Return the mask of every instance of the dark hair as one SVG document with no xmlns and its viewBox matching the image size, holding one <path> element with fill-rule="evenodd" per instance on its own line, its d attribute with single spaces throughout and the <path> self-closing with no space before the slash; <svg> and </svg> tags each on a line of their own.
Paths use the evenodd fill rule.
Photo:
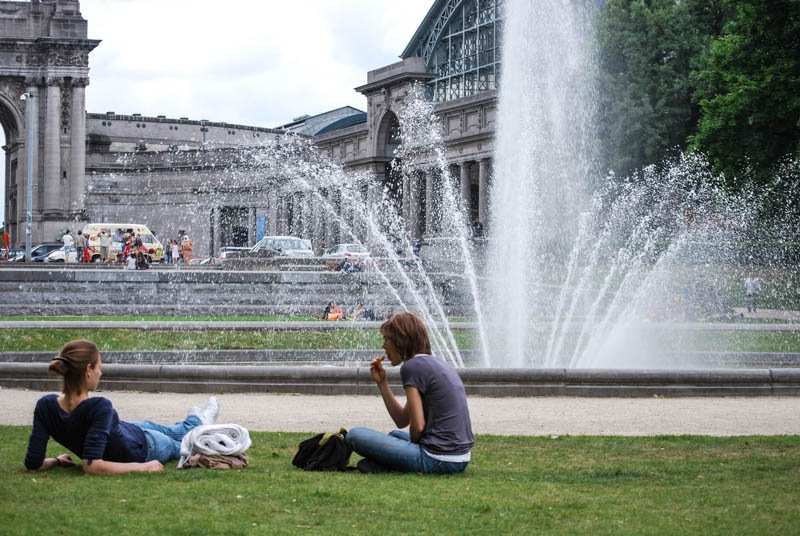
<svg viewBox="0 0 800 536">
<path fill-rule="evenodd" d="M 100 357 L 99 350 L 95 344 L 87 340 L 74 340 L 65 344 L 59 352 L 58 356 L 51 361 L 48 368 L 49 371 L 63 377 L 63 383 L 62 390 L 65 394 L 70 393 L 79 393 L 85 380 L 85 372 L 87 364 L 95 367 Z"/>
<path fill-rule="evenodd" d="M 421 319 L 412 313 L 408 312 L 402 312 L 393 315 L 385 322 L 381 325 L 380 330 L 381 334 L 393 343 L 401 353 L 404 362 L 417 354 L 431 354 L 431 347 L 425 326 Z"/>
</svg>

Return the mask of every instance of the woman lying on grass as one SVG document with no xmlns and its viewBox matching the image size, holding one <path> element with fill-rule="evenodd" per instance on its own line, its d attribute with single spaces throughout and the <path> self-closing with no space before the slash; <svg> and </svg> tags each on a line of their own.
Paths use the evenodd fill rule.
<svg viewBox="0 0 800 536">
<path fill-rule="evenodd" d="M 405 312 L 394 315 L 379 328 L 384 338 L 383 348 L 386 354 L 371 361 L 370 369 L 372 377 L 377 384 L 388 412 L 398 427 L 409 426 L 409 432 L 396 430 L 387 435 L 365 428 L 352 428 L 345 438 L 355 452 L 365 457 L 359 464 L 359 469 L 366 472 L 395 471 L 439 474 L 458 473 L 464 471 L 470 460 L 470 452 L 474 442 L 464 386 L 456 371 L 440 360 L 432 356 L 429 339 L 423 322 L 412 313 Z M 402 406 L 391 391 L 382 362 L 387 357 L 394 367 L 402 363 L 401 376 L 407 400 Z"/>
<path fill-rule="evenodd" d="M 181 438 L 199 424 L 214 424 L 219 408 L 215 398 L 210 397 L 205 408 L 192 407 L 185 420 L 170 426 L 159 425 L 151 421 L 135 422 L 121 421 L 109 400 L 102 397 L 89 397 L 89 392 L 96 391 L 102 373 L 99 350 L 94 343 L 84 340 L 75 340 L 66 344 L 49 366 L 49 370 L 63 377 L 63 396 L 47 395 L 38 400 L 34 413 L 33 427 L 25 460 L 26 468 L 36 471 L 48 470 L 56 466 L 76 466 L 68 453 L 54 458 L 45 458 L 47 443 L 51 437 L 82 459 L 82 472 L 92 474 L 118 474 L 132 472 L 160 472 L 167 461 L 180 458 Z"/>
</svg>

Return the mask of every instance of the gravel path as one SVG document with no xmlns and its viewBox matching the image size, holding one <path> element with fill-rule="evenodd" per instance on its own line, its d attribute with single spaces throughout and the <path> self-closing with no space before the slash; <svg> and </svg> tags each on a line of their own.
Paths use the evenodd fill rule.
<svg viewBox="0 0 800 536">
<path fill-rule="evenodd" d="M 519 435 L 670 435 L 693 434 L 721 436 L 800 434 L 800 397 L 724 398 L 500 398 L 470 397 L 469 402 L 474 432 L 480 434 Z M 378 396 L 323 396 L 268 394 L 222 394 L 217 397 L 221 407 L 219 422 L 233 422 L 257 431 L 292 431 L 313 433 L 336 430 L 340 427 L 367 426 L 388 433 L 392 424 Z M 182 419 L 190 406 L 204 404 L 206 396 L 201 394 L 148 393 L 105 391 L 97 394 L 110 399 L 124 420 L 152 420 L 169 423 Z M 0 425 L 30 425 L 35 402 L 44 392 L 0 388 Z"/>
</svg>

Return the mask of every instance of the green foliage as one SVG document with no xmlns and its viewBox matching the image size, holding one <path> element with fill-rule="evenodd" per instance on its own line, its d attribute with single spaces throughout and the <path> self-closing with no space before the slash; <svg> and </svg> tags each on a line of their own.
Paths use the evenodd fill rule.
<svg viewBox="0 0 800 536">
<path fill-rule="evenodd" d="M 606 437 L 516 437 L 478 436 L 471 463 L 464 474 L 449 476 L 303 472 L 290 464 L 299 442 L 312 434 L 251 432 L 250 467 L 239 471 L 177 470 L 171 461 L 162 474 L 135 474 L 100 477 L 83 476 L 78 469 L 56 469 L 43 473 L 26 473 L 22 463 L 30 427 L 3 427 L 0 445 L 0 517 L 2 534 L 402 534 L 714 534 L 796 534 L 799 521 L 797 482 L 800 478 L 800 437 L 662 437 L 640 438 Z M 53 456 L 65 451 L 51 440 L 48 455 Z"/>
<path fill-rule="evenodd" d="M 711 45 L 708 67 L 698 77 L 705 83 L 696 90 L 702 114 L 696 134 L 692 138 L 692 146 L 707 152 L 716 172 L 723 172 L 732 182 L 744 164 L 751 166 L 759 179 L 765 180 L 773 173 L 776 165 L 788 155 L 800 156 L 800 30 L 800 0 L 729 0 L 736 12 L 736 17 L 725 26 L 724 34 Z"/>
<path fill-rule="evenodd" d="M 600 112 L 599 135 L 607 168 L 624 175 L 640 167 L 658 162 L 673 149 L 685 150 L 687 137 L 692 133 L 699 116 L 699 108 L 693 101 L 696 81 L 691 74 L 704 63 L 704 53 L 721 29 L 728 13 L 722 0 L 690 0 L 679 2 L 672 0 L 609 0 L 606 8 L 596 15 L 596 32 L 599 50 L 599 106 Z"/>
</svg>

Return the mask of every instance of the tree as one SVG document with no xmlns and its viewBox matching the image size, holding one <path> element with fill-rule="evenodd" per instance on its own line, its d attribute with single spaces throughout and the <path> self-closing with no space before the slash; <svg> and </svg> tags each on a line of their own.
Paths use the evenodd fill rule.
<svg viewBox="0 0 800 536">
<path fill-rule="evenodd" d="M 715 171 L 725 173 L 733 188 L 744 186 L 734 177 L 741 176 L 742 167 L 749 166 L 761 182 L 766 182 L 778 164 L 788 156 L 795 159 L 800 155 L 800 37 L 800 0 L 728 0 L 731 6 L 735 6 L 735 18 L 725 26 L 724 33 L 712 45 L 707 66 L 698 77 L 702 84 L 698 86 L 696 98 L 702 111 L 696 134 L 691 139 L 690 147 L 699 149 L 707 153 Z"/>
<path fill-rule="evenodd" d="M 595 24 L 599 56 L 599 135 L 605 167 L 623 176 L 642 166 L 659 162 L 672 151 L 685 149 L 688 137 L 693 134 L 700 116 L 700 109 L 694 97 L 699 80 L 692 73 L 706 65 L 711 43 L 720 33 L 730 14 L 730 9 L 724 0 L 609 0 L 605 9 L 598 12 Z"/>
</svg>

